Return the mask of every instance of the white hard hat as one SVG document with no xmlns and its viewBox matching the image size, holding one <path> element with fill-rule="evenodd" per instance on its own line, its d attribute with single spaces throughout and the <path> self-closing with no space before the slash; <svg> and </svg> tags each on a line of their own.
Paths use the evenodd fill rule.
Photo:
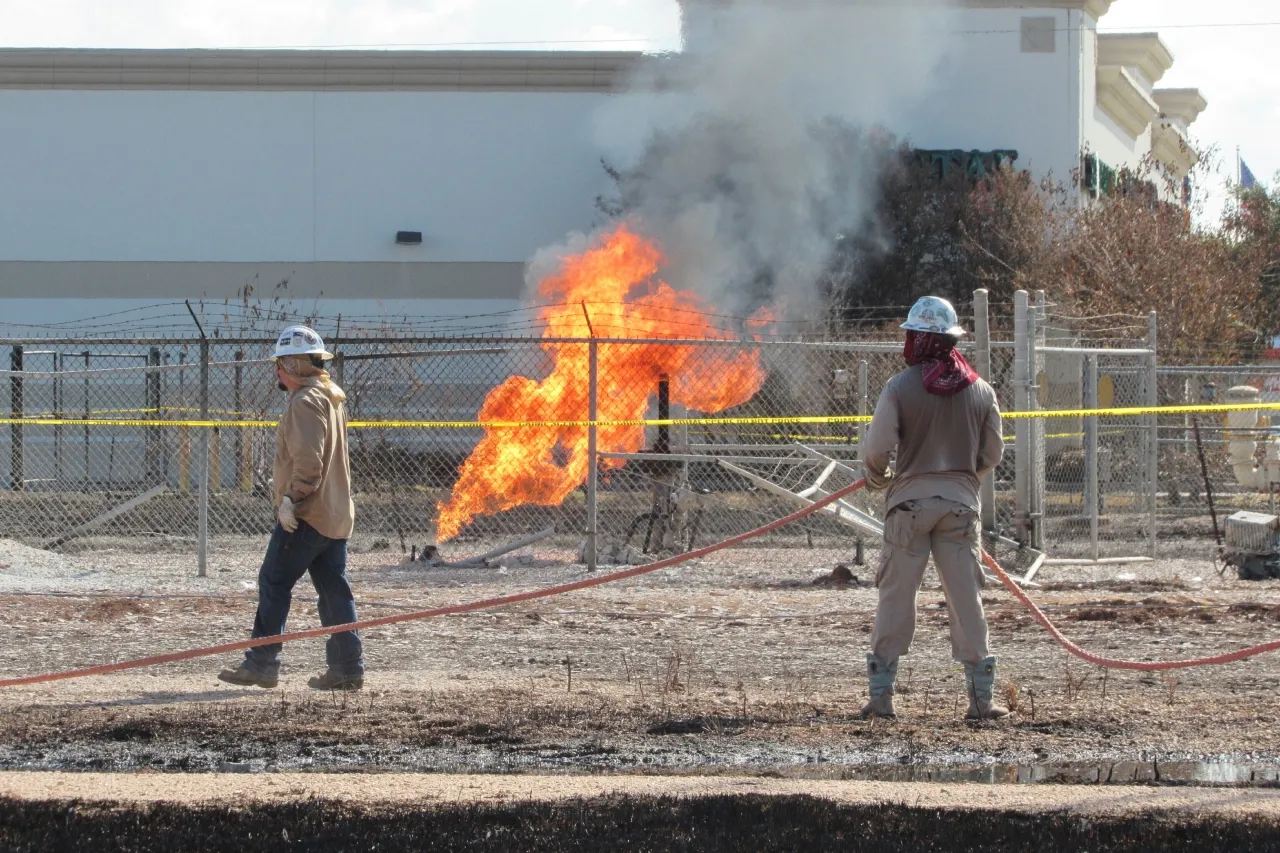
<svg viewBox="0 0 1280 853">
<path fill-rule="evenodd" d="M 309 355 L 318 356 L 323 359 L 332 359 L 333 355 L 326 350 L 322 339 L 318 333 L 306 326 L 294 326 L 286 329 L 282 332 L 277 340 L 272 358 L 277 359 L 289 356 L 302 355 Z"/>
<path fill-rule="evenodd" d="M 939 297 L 928 296 L 920 298 L 911 309 L 906 322 L 901 327 L 902 329 L 948 335 L 958 337 L 965 334 L 965 330 L 959 326 L 957 314 L 950 302 Z"/>
</svg>

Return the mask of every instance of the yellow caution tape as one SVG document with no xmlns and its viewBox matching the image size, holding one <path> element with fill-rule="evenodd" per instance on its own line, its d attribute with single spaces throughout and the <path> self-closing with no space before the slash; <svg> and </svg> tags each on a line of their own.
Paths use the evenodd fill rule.
<svg viewBox="0 0 1280 853">
<path fill-rule="evenodd" d="M 738 433 L 739 436 L 805 442 L 827 442 L 843 444 L 859 444 L 858 436 L 842 435 L 819 435 L 795 433 L 788 434 L 774 433 Z M 1066 432 L 1062 433 L 1045 434 L 1042 438 L 1051 439 L 1082 438 L 1086 433 L 1081 432 Z M 1098 435 L 1125 435 L 1125 431 L 1117 430 L 1100 431 Z M 1012 442 L 1016 440 L 1016 436 L 1004 436 L 1003 441 Z"/>
<path fill-rule="evenodd" d="M 1250 403 L 1188 406 L 1154 406 L 1115 408 L 1018 411 L 1002 413 L 1006 420 L 1089 417 L 1130 417 L 1154 415 L 1216 414 L 1244 411 L 1280 411 L 1280 403 Z M 595 427 L 702 426 L 752 426 L 853 424 L 871 422 L 871 416 L 792 416 L 602 420 L 594 423 Z M 233 428 L 260 428 L 275 427 L 278 421 L 256 420 L 194 420 L 75 418 L 0 418 L 0 424 L 32 426 L 87 426 Z M 587 420 L 493 421 L 398 420 L 357 421 L 347 423 L 351 429 L 450 429 L 586 428 L 594 424 Z"/>
<path fill-rule="evenodd" d="M 71 411 L 64 410 L 60 413 L 49 411 L 33 413 L 22 419 L 24 422 L 34 420 L 61 420 L 69 424 L 83 424 L 86 419 L 100 418 L 104 415 L 127 414 L 153 414 L 159 412 L 181 412 L 188 413 L 201 411 L 198 407 L 184 407 L 162 406 L 158 408 L 152 407 L 91 410 L 87 412 Z M 238 412 L 234 410 L 210 409 L 211 413 L 232 417 L 255 413 Z M 166 421 L 167 424 L 182 424 L 177 421 Z"/>
<path fill-rule="evenodd" d="M 1137 418 L 1144 415 L 1209 415 L 1237 411 L 1280 411 L 1280 402 L 1270 403 L 1222 403 L 1210 406 L 1135 406 L 1106 409 L 1051 409 L 1001 412 L 1006 420 L 1050 420 L 1058 418 Z M 594 421 L 595 427 L 770 427 L 789 424 L 868 424 L 873 417 L 869 415 L 793 415 L 764 418 L 678 418 Z M 0 424 L 19 424 L 25 427 L 185 427 L 234 429 L 274 427 L 279 422 L 272 420 L 183 420 L 91 418 L 0 418 Z M 592 427 L 589 420 L 354 420 L 346 425 L 352 429 L 499 429 Z"/>
<path fill-rule="evenodd" d="M 173 420 L 155 419 L 59 418 L 0 418 L 0 424 L 31 426 L 93 426 L 116 427 L 181 427 L 204 428 L 272 428 L 278 426 L 278 421 L 250 420 L 221 421 L 217 420 Z M 473 422 L 467 426 L 477 426 Z"/>
</svg>

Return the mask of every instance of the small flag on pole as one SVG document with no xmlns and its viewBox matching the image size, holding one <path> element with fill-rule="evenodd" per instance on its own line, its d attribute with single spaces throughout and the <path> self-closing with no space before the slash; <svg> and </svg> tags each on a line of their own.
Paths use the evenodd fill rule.
<svg viewBox="0 0 1280 853">
<path fill-rule="evenodd" d="M 1240 187 L 1243 189 L 1249 189 L 1257 187 L 1259 183 L 1255 176 L 1244 161 L 1241 159 L 1239 163 L 1240 169 Z"/>
</svg>

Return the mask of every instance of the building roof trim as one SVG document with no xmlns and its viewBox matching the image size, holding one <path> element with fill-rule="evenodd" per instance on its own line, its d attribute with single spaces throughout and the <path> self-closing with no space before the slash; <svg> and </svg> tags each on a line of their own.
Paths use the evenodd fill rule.
<svg viewBox="0 0 1280 853">
<path fill-rule="evenodd" d="M 219 90 L 545 91 L 609 92 L 618 91 L 645 55 L 635 52 L 569 51 L 404 51 L 0 49 L 0 89 L 196 89 Z"/>
<path fill-rule="evenodd" d="M 1158 89 L 1153 91 L 1153 97 L 1159 106 L 1163 117 L 1182 121 L 1185 125 L 1189 126 L 1193 124 L 1207 107 L 1208 103 L 1206 99 L 1198 89 L 1190 88 L 1182 89 Z"/>
<path fill-rule="evenodd" d="M 1117 66 L 1098 67 L 1097 105 L 1126 132 L 1135 139 L 1145 132 L 1159 114 L 1159 106 L 1146 89 L 1125 67 Z"/>
<path fill-rule="evenodd" d="M 1076 10 L 1086 12 L 1096 20 L 1107 14 L 1114 0 L 964 0 L 964 6 L 971 8 L 1023 8 L 1029 11 L 1053 9 Z"/>
<path fill-rule="evenodd" d="M 1200 154 L 1192 145 L 1183 130 L 1174 121 L 1164 120 L 1152 125 L 1152 156 L 1179 180 L 1186 176 L 1200 160 Z"/>
<path fill-rule="evenodd" d="M 1173 65 L 1175 57 L 1156 32 L 1119 34 L 1113 33 L 1098 34 L 1098 65 L 1137 68 L 1151 85 L 1147 89 L 1153 87 Z"/>
</svg>

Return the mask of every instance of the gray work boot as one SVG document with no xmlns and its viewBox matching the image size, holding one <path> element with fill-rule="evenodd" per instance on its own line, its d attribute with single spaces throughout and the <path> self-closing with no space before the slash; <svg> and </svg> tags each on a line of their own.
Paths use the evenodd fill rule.
<svg viewBox="0 0 1280 853">
<path fill-rule="evenodd" d="M 979 665 L 965 664 L 966 683 L 970 699 L 970 703 L 966 718 L 972 720 L 1004 718 L 1010 714 L 1009 709 L 995 702 L 994 697 L 996 658 L 993 656 L 986 659 Z"/>
<path fill-rule="evenodd" d="M 224 669 L 218 676 L 218 680 L 237 686 L 255 686 L 267 689 L 275 688 L 278 684 L 278 675 L 264 673 L 250 668 L 243 663 L 235 669 Z"/>
<path fill-rule="evenodd" d="M 896 717 L 893 700 L 897 668 L 897 660 L 890 664 L 886 663 L 875 654 L 867 654 L 867 665 L 870 700 L 861 711 L 861 717 L 865 719 L 872 717 L 892 718 Z"/>
<path fill-rule="evenodd" d="M 329 670 L 319 676 L 310 678 L 307 685 L 312 689 L 323 690 L 354 691 L 362 690 L 363 685 L 363 675 L 346 675 Z"/>
</svg>

